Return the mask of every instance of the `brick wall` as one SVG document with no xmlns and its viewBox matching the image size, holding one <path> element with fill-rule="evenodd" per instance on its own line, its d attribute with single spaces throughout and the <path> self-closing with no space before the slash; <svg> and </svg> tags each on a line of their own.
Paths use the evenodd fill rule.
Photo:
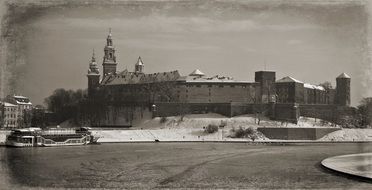
<svg viewBox="0 0 372 190">
<path fill-rule="evenodd" d="M 252 103 L 256 102 L 257 96 L 256 91 L 259 87 L 257 83 L 196 83 L 187 83 L 185 84 L 179 84 L 177 88 L 178 92 L 179 102 L 198 103 L 218 103 L 241 102 Z"/>
<path fill-rule="evenodd" d="M 163 102 L 161 103 L 155 103 L 156 107 L 156 111 L 154 112 L 154 116 L 156 117 L 160 117 L 173 116 L 185 114 L 193 114 L 210 113 L 208 112 L 217 113 L 230 117 L 231 113 L 231 107 L 230 103 L 173 103 L 171 102 L 167 103 Z"/>
<path fill-rule="evenodd" d="M 273 105 L 272 106 L 273 111 L 272 109 L 270 116 L 271 119 L 278 120 L 287 121 L 297 123 L 299 116 L 300 113 L 299 110 L 298 104 L 294 103 L 278 103 Z"/>
<path fill-rule="evenodd" d="M 324 104 L 323 105 L 317 104 L 302 104 L 298 107 L 300 107 L 300 114 L 301 116 L 318 118 L 330 121 L 334 121 L 337 115 L 336 111 L 337 107 L 336 105 Z"/>
<path fill-rule="evenodd" d="M 232 102 L 231 105 L 231 117 L 246 114 L 264 113 L 268 114 L 270 111 L 270 105 L 268 104 L 255 104 Z"/>
</svg>

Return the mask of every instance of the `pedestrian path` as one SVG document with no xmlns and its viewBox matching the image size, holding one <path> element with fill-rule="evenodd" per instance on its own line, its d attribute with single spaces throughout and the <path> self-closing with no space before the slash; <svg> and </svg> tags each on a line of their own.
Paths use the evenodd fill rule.
<svg viewBox="0 0 372 190">
<path fill-rule="evenodd" d="M 363 153 L 361 154 L 353 154 L 338 156 L 328 158 L 323 160 L 321 163 L 323 166 L 334 171 L 366 179 L 372 180 L 372 153 Z"/>
</svg>

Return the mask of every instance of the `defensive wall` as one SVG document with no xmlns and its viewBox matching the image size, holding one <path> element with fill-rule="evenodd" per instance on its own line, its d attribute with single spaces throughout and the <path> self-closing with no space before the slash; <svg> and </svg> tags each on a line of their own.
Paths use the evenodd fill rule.
<svg viewBox="0 0 372 190">
<path fill-rule="evenodd" d="M 253 104 L 236 102 L 226 103 L 171 103 L 161 102 L 153 104 L 157 107 L 156 108 L 153 113 L 155 117 L 162 117 L 179 115 L 192 113 L 191 114 L 207 113 L 211 112 L 220 114 L 229 117 L 246 114 L 261 114 L 270 117 L 271 119 L 296 123 L 300 116 L 317 118 L 337 123 L 337 119 L 341 116 L 354 114 L 354 108 L 350 107 L 325 104 L 308 104 L 286 103 Z"/>
</svg>

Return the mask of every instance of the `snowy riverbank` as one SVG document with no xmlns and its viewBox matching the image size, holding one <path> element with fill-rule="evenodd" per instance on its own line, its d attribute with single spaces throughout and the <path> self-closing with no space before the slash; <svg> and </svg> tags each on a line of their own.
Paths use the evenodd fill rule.
<svg viewBox="0 0 372 190">
<path fill-rule="evenodd" d="M 183 118 L 179 117 L 156 118 L 142 122 L 139 126 L 128 129 L 115 129 L 111 130 L 107 129 L 97 129 L 95 128 L 92 130 L 93 134 L 100 137 L 99 142 L 103 143 L 126 142 L 153 142 L 156 140 L 163 142 L 231 142 L 248 142 L 253 141 L 249 138 L 231 138 L 233 135 L 233 130 L 241 127 L 245 129 L 250 128 L 255 130 L 259 127 L 286 127 L 290 128 L 323 127 L 338 127 L 328 123 L 320 121 L 322 120 L 311 118 L 301 118 L 298 124 L 287 123 L 272 121 L 266 118 L 261 118 L 260 125 L 257 124 L 257 119 L 251 115 L 246 115 L 228 118 L 218 114 L 196 114 L 194 115 L 187 115 Z M 342 129 L 331 133 L 314 142 L 341 142 L 364 141 L 372 141 L 372 129 Z M 214 133 L 206 133 L 204 128 L 210 124 L 220 126 L 221 122 L 225 127 L 219 127 L 218 131 Z M 255 139 L 256 142 L 277 142 L 281 140 L 269 139 L 255 131 L 258 134 Z M 0 131 L 0 144 L 4 144 L 6 135 L 9 131 Z"/>
</svg>

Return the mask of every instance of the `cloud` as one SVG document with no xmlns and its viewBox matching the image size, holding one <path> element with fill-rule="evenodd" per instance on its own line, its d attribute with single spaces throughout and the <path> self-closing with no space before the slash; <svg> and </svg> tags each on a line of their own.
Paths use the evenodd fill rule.
<svg viewBox="0 0 372 190">
<path fill-rule="evenodd" d="M 145 49 L 156 50 L 154 49 L 169 50 L 201 50 L 205 51 L 212 50 L 217 50 L 221 48 L 218 46 L 210 45 L 206 45 L 201 43 L 191 42 L 168 41 L 166 41 L 155 39 L 129 39 L 127 40 L 118 42 L 117 44 L 122 45 L 123 45 L 135 48 Z"/>
<path fill-rule="evenodd" d="M 290 40 L 286 43 L 289 45 L 296 45 L 304 43 L 303 42 L 303 41 L 295 39 L 291 39 L 293 40 Z"/>
<path fill-rule="evenodd" d="M 157 33 L 191 33 L 195 32 L 202 33 L 225 33 L 238 32 L 261 31 L 268 31 L 266 30 L 282 32 L 297 30 L 304 30 L 317 28 L 318 26 L 307 24 L 268 24 L 262 23 L 248 19 L 216 19 L 205 17 L 191 17 L 169 16 L 154 14 L 153 15 L 134 18 L 115 18 L 111 19 L 93 18 L 58 18 L 42 20 L 37 24 L 48 26 L 48 28 L 57 28 L 62 25 L 73 28 L 93 29 L 102 28 L 111 28 L 115 31 L 125 32 L 129 33 L 133 32 L 137 33 L 143 31 L 151 31 Z"/>
</svg>

